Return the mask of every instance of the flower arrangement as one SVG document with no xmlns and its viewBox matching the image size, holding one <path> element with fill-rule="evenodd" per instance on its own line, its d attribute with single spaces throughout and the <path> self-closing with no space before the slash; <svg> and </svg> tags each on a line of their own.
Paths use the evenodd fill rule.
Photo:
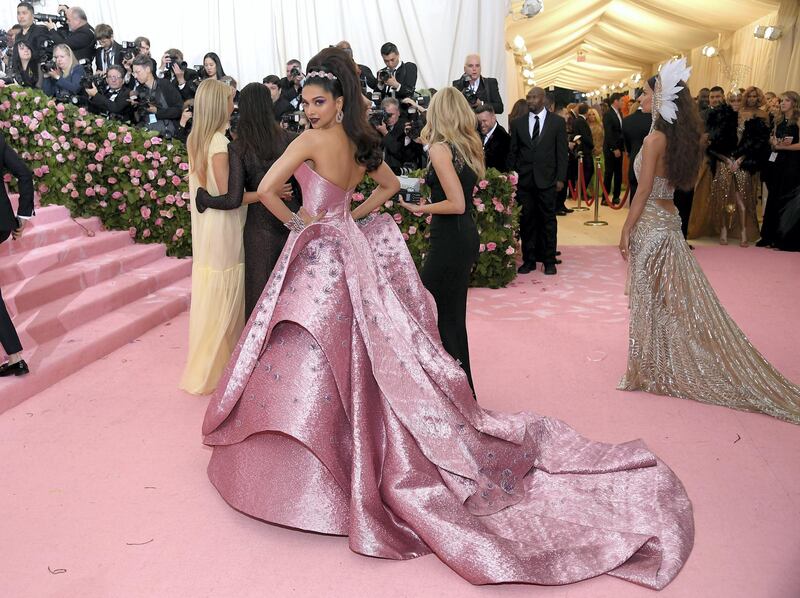
<svg viewBox="0 0 800 598">
<path fill-rule="evenodd" d="M 494 169 L 488 169 L 484 179 L 479 180 L 473 191 L 473 196 L 466 201 L 476 222 L 480 238 L 479 259 L 472 275 L 471 286 L 497 288 L 506 286 L 516 275 L 517 230 L 519 222 L 520 208 L 515 200 L 517 179 L 515 174 L 504 174 Z M 421 267 L 428 245 L 428 227 L 431 221 L 431 215 L 418 216 L 400 207 L 394 200 L 388 200 L 380 210 L 391 214 L 399 227 L 417 267 Z M 365 200 L 376 184 L 366 176 L 353 195 L 354 206 Z M 430 190 L 426 185 L 420 184 L 423 197 L 429 196 Z M 416 171 L 409 176 L 424 176 L 424 171 Z"/>
<path fill-rule="evenodd" d="M 166 142 L 152 132 L 91 114 L 85 108 L 58 102 L 38 90 L 4 85 L 0 81 L 0 126 L 7 141 L 31 167 L 43 205 L 55 203 L 69 208 L 73 216 L 98 216 L 106 228 L 129 231 L 132 237 L 141 242 L 165 243 L 171 256 L 185 257 L 191 253 L 188 171 L 185 146 L 178 142 Z"/>
<path fill-rule="evenodd" d="M 136 241 L 166 244 L 169 255 L 180 257 L 191 256 L 191 216 L 189 208 L 188 165 L 185 146 L 179 142 L 163 140 L 152 132 L 91 114 L 85 108 L 58 102 L 38 90 L 5 85 L 0 80 L 0 127 L 8 142 L 32 168 L 42 203 L 65 205 L 75 217 L 98 216 L 107 229 L 128 230 Z M 468 202 L 480 234 L 480 256 L 472 276 L 472 285 L 495 288 L 506 286 L 515 276 L 516 235 L 520 210 L 515 201 L 516 177 L 490 168 L 473 190 Z M 427 250 L 430 216 L 417 217 L 390 200 L 380 209 L 392 215 L 406 240 L 415 263 L 420 268 Z M 376 184 L 366 176 L 353 195 L 353 202 L 364 201 Z M 431 191 L 422 184 L 423 196 Z M 413 176 L 423 176 L 422 170 Z"/>
</svg>

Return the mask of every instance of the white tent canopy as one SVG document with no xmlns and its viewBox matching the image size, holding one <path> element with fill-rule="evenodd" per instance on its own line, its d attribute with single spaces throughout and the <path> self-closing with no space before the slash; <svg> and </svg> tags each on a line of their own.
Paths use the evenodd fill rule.
<svg viewBox="0 0 800 598">
<path fill-rule="evenodd" d="M 717 44 L 719 37 L 729 37 L 739 30 L 764 17 L 775 17 L 782 0 L 545 0 L 543 11 L 533 18 L 519 18 L 520 0 L 511 4 L 516 16 L 507 18 L 506 40 L 511 45 L 516 36 L 520 35 L 533 59 L 534 78 L 537 85 L 545 87 L 553 85 L 581 91 L 589 91 L 630 76 L 637 72 L 645 76 L 652 74 L 655 65 L 676 54 L 690 55 L 691 50 L 710 43 Z M 764 51 L 774 51 L 775 43 L 757 39 L 764 47 Z M 585 62 L 577 62 L 578 51 L 585 53 Z"/>
</svg>

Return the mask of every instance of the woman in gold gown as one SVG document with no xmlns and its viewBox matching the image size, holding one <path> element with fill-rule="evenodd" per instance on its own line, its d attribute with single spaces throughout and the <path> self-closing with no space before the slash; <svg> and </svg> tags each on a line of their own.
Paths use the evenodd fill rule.
<svg viewBox="0 0 800 598">
<path fill-rule="evenodd" d="M 646 139 L 635 164 L 639 186 L 622 232 L 619 248 L 623 258 L 629 261 L 630 320 L 628 366 L 619 388 L 690 399 L 747 411 L 761 412 L 792 423 L 800 423 L 800 387 L 788 381 L 760 355 L 723 308 L 681 234 L 680 219 L 672 200 L 674 188 L 690 188 L 694 183 L 701 160 L 699 117 L 685 82 L 690 72 L 682 59 L 664 66 L 658 76 L 649 80 L 642 98 L 643 111 L 654 113 L 653 130 Z"/>
<path fill-rule="evenodd" d="M 203 81 L 198 88 L 194 105 L 193 127 L 187 143 L 190 168 L 189 186 L 191 203 L 192 247 L 193 254 L 192 287 L 189 328 L 189 353 L 180 388 L 194 394 L 208 394 L 214 390 L 244 327 L 244 267 L 243 230 L 247 213 L 247 206 L 228 211 L 214 210 L 198 211 L 195 202 L 198 187 L 203 187 L 213 195 L 225 195 L 228 190 L 228 142 L 224 134 L 233 108 L 233 88 L 218 80 L 210 78 Z"/>
</svg>

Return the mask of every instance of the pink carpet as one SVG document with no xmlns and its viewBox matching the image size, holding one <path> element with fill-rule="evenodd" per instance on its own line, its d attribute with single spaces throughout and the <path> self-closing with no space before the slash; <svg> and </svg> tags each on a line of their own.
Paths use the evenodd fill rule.
<svg viewBox="0 0 800 598">
<path fill-rule="evenodd" d="M 346 539 L 298 532 L 262 523 L 235 512 L 222 501 L 204 475 L 209 452 L 201 443 L 200 426 L 207 401 L 176 390 L 186 351 L 188 315 L 183 314 L 0 416 L 0 461 L 2 465 L 0 595 L 14 597 L 264 596 L 521 597 L 620 598 L 657 595 L 653 592 L 606 576 L 563 588 L 513 585 L 472 587 L 432 556 L 400 563 L 367 558 L 349 552 Z M 625 366 L 627 314 L 623 291 L 624 269 L 612 247 L 566 247 L 557 278 L 534 272 L 507 289 L 471 291 L 469 325 L 475 377 L 480 403 L 496 410 L 532 410 L 563 418 L 592 439 L 619 442 L 641 437 L 678 473 L 694 503 L 697 530 L 695 550 L 677 580 L 658 595 L 667 597 L 784 598 L 800 595 L 800 428 L 770 418 L 682 400 L 613 390 Z M 789 378 L 800 383 L 798 296 L 800 292 L 800 255 L 731 247 L 698 248 L 696 254 L 727 308 L 758 348 Z"/>
</svg>

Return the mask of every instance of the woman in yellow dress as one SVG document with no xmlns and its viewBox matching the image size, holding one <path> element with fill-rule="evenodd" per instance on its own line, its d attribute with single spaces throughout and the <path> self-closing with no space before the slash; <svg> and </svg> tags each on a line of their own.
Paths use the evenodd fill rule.
<svg viewBox="0 0 800 598">
<path fill-rule="evenodd" d="M 233 88 L 215 79 L 206 79 L 199 85 L 195 99 L 192 131 L 186 141 L 189 159 L 193 264 L 192 273 L 192 295 L 190 313 L 189 354 L 180 387 L 193 394 L 207 394 L 213 392 L 244 326 L 244 256 L 242 234 L 247 212 L 246 206 L 230 211 L 208 210 L 201 214 L 196 210 L 195 199 L 198 187 L 204 187 L 213 195 L 225 195 L 228 189 L 228 141 L 224 135 L 233 109 Z"/>
</svg>

